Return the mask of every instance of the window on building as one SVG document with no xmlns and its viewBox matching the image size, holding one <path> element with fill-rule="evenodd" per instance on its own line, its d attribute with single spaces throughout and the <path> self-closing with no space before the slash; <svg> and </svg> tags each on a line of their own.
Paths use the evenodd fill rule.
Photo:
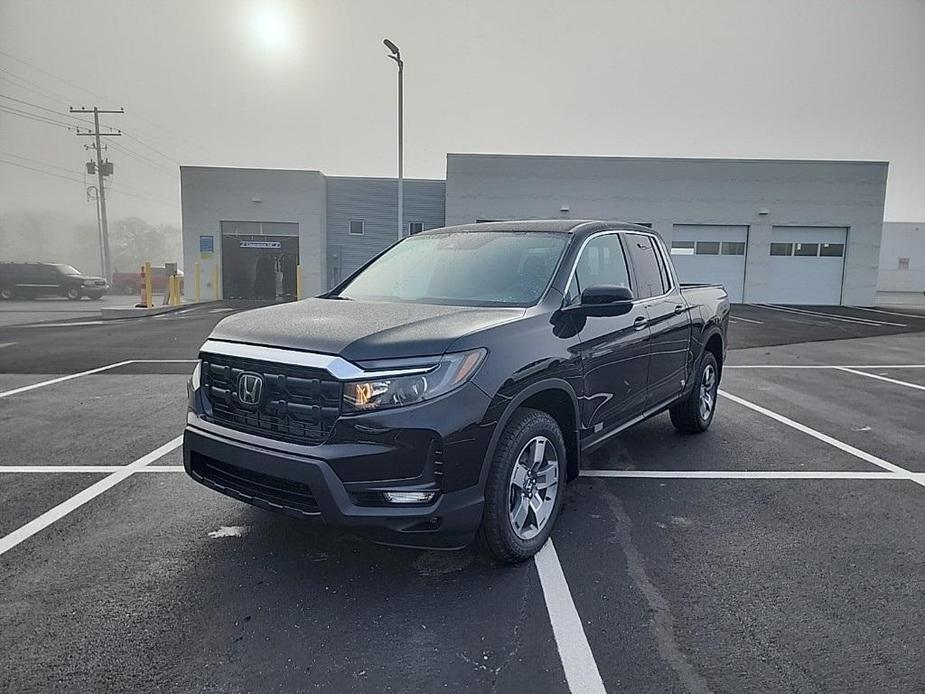
<svg viewBox="0 0 925 694">
<path fill-rule="evenodd" d="M 424 223 L 421 221 L 413 221 L 409 223 L 409 234 L 414 235 L 420 233 L 424 230 Z"/>
<path fill-rule="evenodd" d="M 810 257 L 814 257 L 818 255 L 818 248 L 819 244 L 815 243 L 795 243 L 794 256 Z"/>
<path fill-rule="evenodd" d="M 696 255 L 719 255 L 720 251 L 720 242 L 716 241 L 696 241 Z"/>
<path fill-rule="evenodd" d="M 695 247 L 695 242 L 691 241 L 672 241 L 671 248 L 671 255 L 694 255 Z"/>
<path fill-rule="evenodd" d="M 365 231 L 365 224 L 364 220 L 349 220 L 349 235 L 363 235 Z"/>
<path fill-rule="evenodd" d="M 724 255 L 737 255 L 735 256 L 745 255 L 745 242 L 722 242 L 721 247 L 721 254 Z"/>
<path fill-rule="evenodd" d="M 910 258 L 898 258 L 898 270 L 908 271 L 910 263 Z"/>
<path fill-rule="evenodd" d="M 793 255 L 793 243 L 770 243 L 770 256 L 789 256 Z"/>
<path fill-rule="evenodd" d="M 840 243 L 824 243 L 820 245 L 820 250 L 819 255 L 823 257 L 842 257 L 844 254 L 844 244 Z"/>
</svg>

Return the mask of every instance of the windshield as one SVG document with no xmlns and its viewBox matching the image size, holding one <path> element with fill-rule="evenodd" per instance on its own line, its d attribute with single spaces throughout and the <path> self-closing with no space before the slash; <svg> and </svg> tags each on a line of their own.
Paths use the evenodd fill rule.
<svg viewBox="0 0 925 694">
<path fill-rule="evenodd" d="M 342 298 L 482 306 L 531 306 L 539 300 L 549 283 L 568 240 L 568 234 L 537 232 L 475 232 L 434 233 L 411 237 L 394 246 L 357 275 L 338 294 Z"/>
<path fill-rule="evenodd" d="M 53 265 L 64 275 L 81 275 L 80 271 L 72 266 L 65 264 L 57 264 Z"/>
</svg>

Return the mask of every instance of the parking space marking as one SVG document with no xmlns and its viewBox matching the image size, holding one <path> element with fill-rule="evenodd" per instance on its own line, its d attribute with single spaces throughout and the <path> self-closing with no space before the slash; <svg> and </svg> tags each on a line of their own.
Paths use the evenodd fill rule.
<svg viewBox="0 0 925 694">
<path fill-rule="evenodd" d="M 832 471 L 744 471 L 733 470 L 720 471 L 681 471 L 667 470 L 661 471 L 633 470 L 584 469 L 579 476 L 601 478 L 645 478 L 668 479 L 840 479 L 863 480 L 908 479 L 925 476 L 925 473 L 915 473 L 911 472 L 899 473 L 894 472 Z"/>
<path fill-rule="evenodd" d="M 111 474 L 0 539 L 0 556 L 37 533 L 59 520 L 73 511 L 129 477 L 142 468 L 170 453 L 182 444 L 182 436 L 179 436 Z"/>
<path fill-rule="evenodd" d="M 884 310 L 868 308 L 864 307 L 852 306 L 853 309 L 889 315 L 917 319 L 925 319 L 925 315 L 923 315 L 912 313 L 906 313 L 890 311 L 884 311 Z"/>
<path fill-rule="evenodd" d="M 115 363 L 85 371 L 67 375 L 6 391 L 0 393 L 0 398 L 4 398 L 10 396 L 81 377 L 94 374 L 132 364 L 181 363 L 196 363 L 198 359 L 133 359 Z"/>
<path fill-rule="evenodd" d="M 133 363 L 133 360 L 127 360 L 85 371 L 67 375 L 14 389 L 2 392 L 0 392 L 0 398 L 3 398 L 32 390 L 67 381 L 73 379 L 109 370 Z"/>
<path fill-rule="evenodd" d="M 30 466 L 16 465 L 0 465 L 0 474 L 5 473 L 25 474 L 34 473 L 51 473 L 55 474 L 78 473 L 108 473 L 121 471 L 126 469 L 127 465 L 34 465 Z M 185 468 L 181 465 L 163 465 L 159 466 L 151 465 L 137 470 L 134 472 L 182 472 Z"/>
<path fill-rule="evenodd" d="M 838 370 L 841 371 L 866 377 L 889 383 L 925 391 L 925 386 L 887 377 L 858 370 L 848 367 L 838 367 Z M 885 367 L 877 367 L 880 368 L 887 368 Z"/>
<path fill-rule="evenodd" d="M 555 639 L 568 686 L 572 693 L 607 694 L 561 566 L 552 538 L 550 537 L 534 558 Z"/>
<path fill-rule="evenodd" d="M 871 319 L 850 317 L 845 315 L 831 314 L 822 312 L 765 304 L 756 304 L 761 308 L 799 315 L 809 317 L 819 317 L 828 320 L 874 326 L 908 327 L 907 324 L 903 324 L 891 322 L 879 321 Z"/>
<path fill-rule="evenodd" d="M 833 370 L 856 369 L 918 369 L 925 368 L 925 364 L 878 364 L 856 365 L 799 365 L 777 364 L 735 365 L 723 364 L 723 370 L 730 369 L 826 369 Z"/>
<path fill-rule="evenodd" d="M 13 346 L 19 343 L 16 342 L 6 342 L 4 343 L 0 343 L 0 349 L 12 346 Z"/>
<path fill-rule="evenodd" d="M 746 318 L 740 316 L 736 316 L 730 315 L 730 320 L 738 321 L 742 321 L 755 324 L 764 324 L 764 322 L 758 320 Z"/>
<path fill-rule="evenodd" d="M 912 472 L 825 434 L 761 406 L 722 390 L 718 390 L 720 395 L 732 401 L 775 420 L 843 451 L 853 456 L 889 471 L 896 473 L 925 487 L 925 479 L 916 476 Z"/>
</svg>

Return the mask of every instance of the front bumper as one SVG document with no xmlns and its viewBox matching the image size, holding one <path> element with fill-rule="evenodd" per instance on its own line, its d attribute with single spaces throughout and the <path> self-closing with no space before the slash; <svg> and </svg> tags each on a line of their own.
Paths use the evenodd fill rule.
<svg viewBox="0 0 925 694">
<path fill-rule="evenodd" d="M 383 543 L 428 548 L 461 548 L 473 540 L 482 516 L 483 492 L 478 479 L 492 429 L 480 423 L 489 399 L 471 383 L 445 397 L 418 406 L 340 418 L 329 440 L 318 446 L 299 446 L 219 426 L 198 416 L 199 399 L 193 396 L 184 434 L 184 464 L 187 473 L 197 482 L 227 495 L 265 509 L 300 518 L 318 518 L 328 525 L 355 528 Z M 426 504 L 388 504 L 383 497 L 383 491 L 436 491 L 435 500 Z"/>
<path fill-rule="evenodd" d="M 188 426 L 184 434 L 184 465 L 187 473 L 198 482 L 227 495 L 265 509 L 297 517 L 318 517 L 330 525 L 356 528 L 385 543 L 419 547 L 456 548 L 465 546 L 472 541 L 481 519 L 483 499 L 481 491 L 477 485 L 458 491 L 440 494 L 432 504 L 408 506 L 374 506 L 358 505 L 356 487 L 351 494 L 326 461 L 248 445 Z"/>
</svg>

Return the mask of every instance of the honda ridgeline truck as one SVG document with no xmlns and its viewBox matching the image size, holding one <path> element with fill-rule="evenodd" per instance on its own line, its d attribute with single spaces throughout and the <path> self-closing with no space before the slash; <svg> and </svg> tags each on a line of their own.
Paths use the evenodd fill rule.
<svg viewBox="0 0 925 694">
<path fill-rule="evenodd" d="M 297 517 L 319 517 L 327 524 L 361 529 L 379 541 L 403 546 L 460 548 L 476 540 L 500 561 L 517 562 L 532 556 L 547 540 L 563 502 L 565 482 L 577 477 L 583 455 L 634 424 L 667 410 L 674 427 L 685 433 L 704 432 L 713 420 L 725 354 L 729 302 L 721 285 L 680 285 L 663 242 L 648 228 L 624 223 L 557 220 L 473 224 L 426 231 L 392 245 L 331 291 L 316 298 L 243 312 L 221 321 L 203 345 L 190 383 L 184 458 L 186 472 L 203 485 L 256 506 Z"/>
</svg>

